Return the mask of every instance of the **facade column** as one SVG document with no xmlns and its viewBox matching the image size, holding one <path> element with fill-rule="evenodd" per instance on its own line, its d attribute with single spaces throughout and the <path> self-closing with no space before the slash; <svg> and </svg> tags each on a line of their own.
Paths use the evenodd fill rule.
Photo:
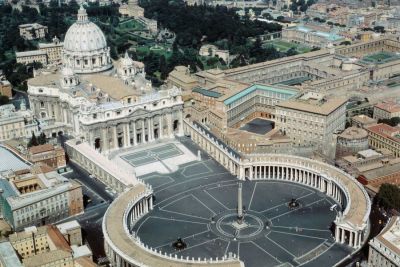
<svg viewBox="0 0 400 267">
<path fill-rule="evenodd" d="M 145 138 L 146 134 L 145 127 L 145 123 L 143 118 L 142 120 L 142 135 L 141 133 L 142 137 L 142 143 L 146 143 L 147 142 Z"/>
<path fill-rule="evenodd" d="M 136 146 L 137 144 L 137 140 L 136 125 L 136 121 L 134 121 L 133 124 L 133 145 Z"/>
<path fill-rule="evenodd" d="M 173 128 L 172 115 L 173 114 L 169 113 L 167 115 L 168 130 L 168 134 L 170 138 L 173 138 Z"/>
<path fill-rule="evenodd" d="M 183 135 L 183 112 L 181 109 L 179 112 L 179 131 L 178 135 Z"/>
<path fill-rule="evenodd" d="M 105 128 L 102 128 L 102 137 L 103 145 L 102 150 L 105 151 L 109 149 L 108 147 L 109 145 L 109 140 L 107 132 L 108 132 L 108 128 L 107 127 L 103 127 Z"/>
<path fill-rule="evenodd" d="M 113 141 L 114 149 L 117 149 L 118 148 L 118 144 L 117 131 L 117 126 L 115 125 L 112 126 L 113 134 Z"/>
<path fill-rule="evenodd" d="M 89 140 L 88 140 L 91 147 L 95 148 L 94 143 L 94 136 L 93 131 L 92 129 L 88 129 L 89 131 Z"/>
<path fill-rule="evenodd" d="M 131 146 L 131 142 L 130 139 L 131 141 L 130 126 L 130 122 L 128 122 L 126 126 L 127 128 L 127 145 L 128 147 Z"/>
<path fill-rule="evenodd" d="M 163 130 L 163 115 L 161 114 L 159 118 L 159 139 L 162 139 L 163 137 L 163 133 L 164 135 Z"/>
<path fill-rule="evenodd" d="M 152 118 L 148 118 L 147 120 L 148 124 L 148 140 L 149 142 L 153 141 L 153 137 L 152 122 Z"/>
</svg>

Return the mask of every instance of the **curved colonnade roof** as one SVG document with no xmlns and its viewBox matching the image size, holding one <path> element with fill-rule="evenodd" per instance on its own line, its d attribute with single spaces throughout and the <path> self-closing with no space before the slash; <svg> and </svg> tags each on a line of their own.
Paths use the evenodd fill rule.
<svg viewBox="0 0 400 267">
<path fill-rule="evenodd" d="M 282 164 L 287 164 L 293 166 L 297 166 L 311 169 L 329 179 L 335 180 L 335 178 L 347 189 L 351 202 L 350 207 L 346 208 L 347 212 L 343 218 L 346 222 L 350 223 L 354 226 L 362 227 L 362 225 L 366 224 L 368 220 L 370 211 L 370 201 L 366 192 L 360 183 L 356 179 L 335 167 L 322 162 L 301 157 L 286 155 L 277 155 L 263 156 L 255 156 L 251 157 L 251 164 L 257 165 L 258 164 L 269 164 L 273 163 Z"/>
<path fill-rule="evenodd" d="M 238 260 L 232 260 L 224 262 L 208 262 L 200 263 L 183 261 L 171 259 L 156 255 L 144 249 L 137 244 L 130 238 L 125 230 L 123 221 L 125 212 L 130 202 L 140 195 L 146 192 L 146 186 L 143 184 L 138 184 L 122 194 L 116 199 L 113 202 L 108 209 L 103 220 L 103 232 L 106 241 L 109 240 L 108 244 L 112 244 L 118 248 L 123 254 L 117 253 L 121 256 L 125 258 L 126 256 L 135 261 L 143 264 L 143 266 L 160 267 L 203 267 L 207 266 L 230 267 L 243 267 L 243 264 Z"/>
</svg>

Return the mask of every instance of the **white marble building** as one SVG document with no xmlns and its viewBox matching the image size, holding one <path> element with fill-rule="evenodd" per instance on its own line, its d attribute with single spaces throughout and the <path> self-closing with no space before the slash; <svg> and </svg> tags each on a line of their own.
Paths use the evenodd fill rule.
<svg viewBox="0 0 400 267">
<path fill-rule="evenodd" d="M 33 78 L 28 81 L 28 91 L 32 109 L 36 117 L 43 119 L 52 119 L 57 124 L 63 125 L 63 132 L 73 136 L 83 141 L 88 141 L 91 146 L 102 152 L 106 152 L 123 147 L 128 147 L 161 139 L 183 134 L 182 114 L 183 104 L 180 90 L 176 88 L 157 90 L 153 88 L 150 81 L 146 80 L 143 63 L 134 61 L 127 54 L 117 62 L 112 63 L 104 34 L 95 24 L 89 21 L 85 10 L 82 6 L 78 13 L 78 19 L 69 29 L 65 37 L 62 58 L 62 69 L 53 71 L 43 70 Z"/>
</svg>

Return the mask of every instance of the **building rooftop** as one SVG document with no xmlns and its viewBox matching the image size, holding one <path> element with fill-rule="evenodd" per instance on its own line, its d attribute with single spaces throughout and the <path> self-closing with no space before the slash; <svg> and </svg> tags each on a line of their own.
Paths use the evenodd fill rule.
<svg viewBox="0 0 400 267">
<path fill-rule="evenodd" d="M 367 128 L 368 131 L 382 136 L 396 142 L 400 142 L 400 136 L 399 138 L 400 129 L 396 127 L 393 127 L 389 125 L 383 123 L 379 123 L 381 124 L 374 125 Z"/>
<path fill-rule="evenodd" d="M 297 90 L 293 89 L 277 87 L 278 86 L 270 86 L 258 84 L 255 84 L 235 94 L 224 100 L 224 104 L 227 105 L 232 104 L 232 103 L 246 95 L 251 93 L 257 90 L 269 91 L 273 92 L 277 94 L 282 94 L 290 97 L 297 94 L 298 92 Z"/>
<path fill-rule="evenodd" d="M 108 94 L 113 99 L 119 100 L 125 97 L 130 96 L 137 95 L 137 96 L 141 95 L 141 91 L 137 90 L 134 88 L 125 84 L 122 80 L 116 77 L 109 76 L 98 74 L 91 75 L 86 75 L 81 77 L 91 84 L 98 88 L 103 92 Z"/>
<path fill-rule="evenodd" d="M 41 145 L 35 146 L 29 148 L 29 152 L 32 154 L 36 154 L 45 152 L 54 150 L 54 146 L 51 144 L 45 144 Z"/>
<path fill-rule="evenodd" d="M 400 217 L 398 216 L 393 216 L 389 221 L 386 226 L 379 235 L 375 238 L 379 241 L 388 249 L 394 254 L 396 255 L 400 255 Z"/>
<path fill-rule="evenodd" d="M 0 168 L 0 172 L 7 171 L 5 170 L 10 170 L 17 171 L 30 168 L 29 167 L 28 162 L 23 161 L 18 157 L 7 149 L 2 146 L 0 146 L 0 157 L 1 161 Z"/>
<path fill-rule="evenodd" d="M 329 98 L 321 97 L 322 95 L 309 92 L 298 96 L 300 97 L 290 99 L 285 101 L 280 102 L 275 106 L 286 108 L 297 110 L 310 113 L 314 113 L 319 115 L 323 115 L 327 116 L 342 106 L 347 102 L 347 99 L 338 97 L 333 98 Z"/>
<path fill-rule="evenodd" d="M 354 139 L 358 139 L 367 138 L 368 136 L 368 132 L 364 129 L 356 127 L 348 127 L 350 128 L 346 128 L 342 133 L 338 135 L 340 138 L 354 140 Z"/>
<path fill-rule="evenodd" d="M 357 115 L 352 117 L 352 120 L 356 122 L 360 123 L 364 125 L 374 124 L 378 123 L 376 122 L 378 121 L 368 116 L 361 114 L 363 115 Z"/>
<path fill-rule="evenodd" d="M 394 160 L 389 163 L 378 168 L 377 168 L 363 172 L 362 175 L 368 180 L 373 180 L 379 177 L 386 176 L 391 174 L 400 172 L 400 163 L 395 161 L 399 161 L 398 160 Z"/>
<path fill-rule="evenodd" d="M 71 253 L 61 250 L 52 250 L 54 251 L 50 251 L 46 252 L 23 259 L 23 263 L 25 267 L 34 267 L 47 266 L 51 266 L 50 263 L 56 263 L 54 262 L 63 260 L 66 258 L 71 258 L 71 262 L 72 261 L 72 257 Z"/>
<path fill-rule="evenodd" d="M 375 105 L 374 108 L 377 108 L 385 111 L 390 113 L 399 112 L 400 112 L 400 105 L 396 103 L 392 102 L 382 102 Z"/>
<path fill-rule="evenodd" d="M 205 96 L 206 96 L 214 98 L 218 98 L 223 95 L 221 93 L 209 90 L 198 87 L 195 88 L 191 91 L 197 93 L 204 95 Z"/>
<path fill-rule="evenodd" d="M 62 234 L 66 234 L 68 230 L 79 228 L 82 228 L 77 220 L 72 220 L 74 221 L 64 222 L 66 223 L 57 224 L 56 226 L 60 231 Z"/>
<path fill-rule="evenodd" d="M 47 26 L 44 26 L 38 23 L 31 23 L 27 24 L 23 24 L 19 25 L 19 28 L 41 28 L 46 27 L 47 29 Z"/>
<path fill-rule="evenodd" d="M 73 257 L 75 258 L 86 257 L 90 257 L 92 256 L 92 252 L 87 245 L 80 246 L 72 245 L 71 248 L 73 252 Z"/>
<path fill-rule="evenodd" d="M 23 266 L 20 261 L 17 254 L 9 241 L 3 241 L 5 242 L 0 242 L 0 265 L 3 267 L 23 267 Z"/>
<path fill-rule="evenodd" d="M 368 150 L 359 151 L 357 154 L 364 158 L 369 158 L 378 156 L 382 156 L 382 154 L 372 149 L 366 149 Z"/>
<path fill-rule="evenodd" d="M 91 147 L 87 142 L 81 143 L 77 143 L 77 140 L 68 140 L 67 145 L 72 147 L 80 153 L 81 153 L 90 160 L 97 163 L 100 166 L 109 174 L 114 177 L 122 183 L 127 186 L 136 184 L 137 180 L 134 173 L 129 173 L 125 170 L 120 168 L 108 159 L 98 152 Z"/>
<path fill-rule="evenodd" d="M 43 55 L 47 55 L 47 53 L 45 51 L 41 50 L 30 50 L 32 51 L 17 52 L 15 53 L 17 58 L 20 57 L 34 56 Z"/>
</svg>

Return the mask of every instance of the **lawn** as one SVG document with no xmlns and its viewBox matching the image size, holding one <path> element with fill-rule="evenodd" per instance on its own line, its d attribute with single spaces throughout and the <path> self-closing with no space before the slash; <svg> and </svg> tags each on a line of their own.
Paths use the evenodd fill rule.
<svg viewBox="0 0 400 267">
<path fill-rule="evenodd" d="M 144 56 L 151 52 L 152 52 L 159 55 L 164 55 L 166 58 L 167 60 L 172 54 L 172 52 L 171 47 L 169 50 L 167 46 L 161 45 L 157 45 L 157 47 L 153 44 L 149 44 L 147 45 L 143 45 L 136 47 L 136 50 L 139 55 L 143 55 Z"/>
<path fill-rule="evenodd" d="M 363 59 L 363 61 L 375 63 L 383 63 L 394 60 L 399 58 L 399 56 L 393 53 L 387 52 L 379 52 L 374 54 L 366 56 Z"/>
<path fill-rule="evenodd" d="M 305 53 L 311 51 L 311 48 L 306 46 L 293 43 L 284 41 L 279 39 L 276 39 L 266 43 L 273 46 L 277 49 L 282 52 L 286 52 L 287 51 L 291 48 L 295 48 L 299 53 Z"/>
<path fill-rule="evenodd" d="M 141 23 L 133 19 L 127 19 L 129 20 L 121 21 L 119 24 L 116 29 L 119 32 L 125 32 L 136 31 L 140 31 L 145 30 L 145 26 Z"/>
</svg>

